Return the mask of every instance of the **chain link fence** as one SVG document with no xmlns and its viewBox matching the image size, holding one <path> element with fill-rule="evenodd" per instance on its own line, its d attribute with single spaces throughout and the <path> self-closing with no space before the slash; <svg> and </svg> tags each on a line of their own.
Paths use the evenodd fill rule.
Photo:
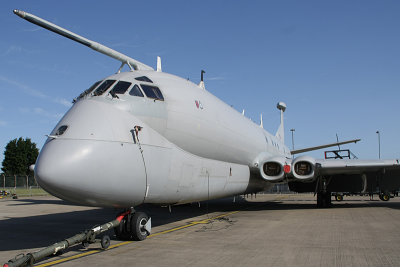
<svg viewBox="0 0 400 267">
<path fill-rule="evenodd" d="M 16 194 L 21 196 L 44 195 L 48 194 L 42 189 L 40 187 L 34 177 L 35 176 L 23 175 L 10 175 L 0 174 L 0 189 L 11 194 Z"/>
<path fill-rule="evenodd" d="M 288 184 L 276 184 L 268 190 L 263 193 L 269 193 L 273 194 L 280 193 L 286 193 L 284 194 L 291 193 L 296 193 L 291 191 L 290 190 Z"/>
<path fill-rule="evenodd" d="M 0 183 L 2 186 L 2 188 L 24 188 L 28 189 L 30 187 L 39 187 L 34 177 L 33 176 L 23 175 L 8 175 L 2 174 Z"/>
</svg>

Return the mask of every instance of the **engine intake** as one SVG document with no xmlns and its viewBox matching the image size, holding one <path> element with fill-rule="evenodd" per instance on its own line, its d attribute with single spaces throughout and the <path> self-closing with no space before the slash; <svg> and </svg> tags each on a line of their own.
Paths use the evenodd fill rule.
<svg viewBox="0 0 400 267">
<path fill-rule="evenodd" d="M 276 158 L 267 159 L 263 161 L 262 161 L 259 168 L 260 168 L 260 173 L 263 178 L 264 179 L 268 181 L 274 182 L 278 182 L 284 179 L 285 170 L 284 167 L 286 165 L 285 160 L 286 159 L 278 157 Z"/>
<path fill-rule="evenodd" d="M 297 179 L 305 181 L 306 180 L 314 180 L 315 178 L 315 159 L 311 157 L 307 156 L 302 156 L 295 159 L 292 164 L 293 168 L 293 176 Z"/>
<path fill-rule="evenodd" d="M 312 167 L 310 163 L 305 161 L 300 161 L 295 164 L 295 172 L 299 175 L 303 175 L 301 176 L 308 175 L 309 175 L 313 172 Z"/>
<path fill-rule="evenodd" d="M 264 173 L 268 176 L 278 176 L 281 172 L 282 168 L 280 164 L 276 162 L 267 162 L 263 165 L 263 169 Z"/>
</svg>

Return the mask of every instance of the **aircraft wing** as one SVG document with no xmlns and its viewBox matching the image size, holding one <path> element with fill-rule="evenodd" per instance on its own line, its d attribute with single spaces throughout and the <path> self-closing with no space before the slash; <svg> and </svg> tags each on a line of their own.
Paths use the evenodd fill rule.
<svg viewBox="0 0 400 267">
<path fill-rule="evenodd" d="M 329 160 L 321 159 L 317 159 L 307 156 L 302 156 L 294 159 L 291 163 L 292 168 L 290 173 L 287 174 L 288 182 L 290 190 L 297 192 L 314 192 L 317 196 L 317 207 L 329 207 L 331 204 L 331 192 L 349 192 L 350 194 L 367 193 L 379 193 L 380 200 L 388 201 L 393 193 L 399 191 L 400 185 L 400 163 L 398 159 L 384 160 L 369 160 L 347 159 L 333 159 Z"/>
<path fill-rule="evenodd" d="M 344 144 L 352 143 L 356 143 L 362 139 L 352 139 L 354 140 L 350 140 L 339 142 L 333 143 L 317 146 L 300 149 L 290 151 L 292 155 L 310 151 L 322 149 L 324 148 L 336 146 Z"/>
<path fill-rule="evenodd" d="M 291 163 L 291 173 L 288 173 L 287 177 L 302 182 L 313 182 L 319 177 L 326 177 L 330 176 L 334 178 L 347 175 L 362 175 L 366 173 L 380 173 L 388 176 L 398 176 L 393 174 L 395 170 L 396 174 L 400 169 L 400 163 L 399 159 L 381 160 L 370 160 L 348 159 L 334 159 L 328 160 L 322 159 L 318 159 L 308 156 L 302 156 L 294 159 Z"/>
<path fill-rule="evenodd" d="M 398 159 L 388 160 L 365 160 L 351 159 L 321 160 L 316 159 L 316 164 L 315 164 L 318 174 L 323 175 L 349 174 L 361 174 L 367 172 L 372 172 L 382 170 L 396 169 L 400 169 L 400 164 Z"/>
</svg>

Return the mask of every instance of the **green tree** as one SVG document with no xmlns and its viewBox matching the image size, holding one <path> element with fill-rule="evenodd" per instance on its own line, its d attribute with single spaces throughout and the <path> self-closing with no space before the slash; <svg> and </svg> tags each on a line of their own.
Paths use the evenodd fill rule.
<svg viewBox="0 0 400 267">
<path fill-rule="evenodd" d="M 35 143 L 29 138 L 23 139 L 21 136 L 20 138 L 12 140 L 6 145 L 4 153 L 4 159 L 2 163 L 2 171 L 7 175 L 29 175 L 31 171 L 29 170 L 29 166 L 35 163 L 38 156 L 39 151 L 37 148 Z"/>
</svg>

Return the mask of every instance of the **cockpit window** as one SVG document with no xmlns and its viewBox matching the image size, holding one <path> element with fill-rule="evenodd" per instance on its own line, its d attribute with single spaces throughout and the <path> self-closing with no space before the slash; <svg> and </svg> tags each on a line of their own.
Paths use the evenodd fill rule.
<svg viewBox="0 0 400 267">
<path fill-rule="evenodd" d="M 124 94 L 131 85 L 131 83 L 130 82 L 120 81 L 113 87 L 113 88 L 110 92 L 111 95 L 118 94 Z"/>
<path fill-rule="evenodd" d="M 99 96 L 101 95 L 110 88 L 111 85 L 115 83 L 115 80 L 105 80 L 95 91 L 93 95 L 95 96 Z"/>
<path fill-rule="evenodd" d="M 61 126 L 60 126 L 57 130 L 55 134 L 56 136 L 60 136 L 64 134 L 64 133 L 68 128 L 68 126 L 67 125 L 63 125 Z"/>
<path fill-rule="evenodd" d="M 101 81 L 97 81 L 97 82 L 93 84 L 90 88 L 81 93 L 78 97 L 78 99 L 80 99 L 89 94 L 99 85 Z"/>
<path fill-rule="evenodd" d="M 154 99 L 161 100 L 163 101 L 164 99 L 162 94 L 158 87 L 141 84 L 141 86 L 143 90 L 148 98 L 152 98 Z"/>
<path fill-rule="evenodd" d="M 129 95 L 134 96 L 143 97 L 143 94 L 140 89 L 138 85 L 135 84 L 131 90 L 130 89 Z"/>
<path fill-rule="evenodd" d="M 139 81 L 150 82 L 148 83 L 152 83 L 154 82 L 147 77 L 145 76 L 141 76 L 139 77 L 134 78 Z"/>
</svg>

